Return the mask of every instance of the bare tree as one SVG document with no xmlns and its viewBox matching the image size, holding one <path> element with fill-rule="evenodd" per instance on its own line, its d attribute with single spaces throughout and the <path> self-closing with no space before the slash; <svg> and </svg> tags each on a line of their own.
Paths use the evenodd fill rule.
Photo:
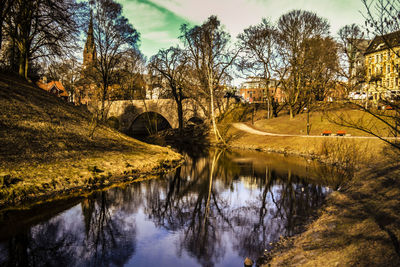
<svg viewBox="0 0 400 267">
<path fill-rule="evenodd" d="M 98 94 L 101 106 L 99 111 L 100 119 L 105 119 L 105 102 L 109 97 L 110 88 L 118 79 L 118 66 L 121 62 L 122 56 L 131 49 L 136 49 L 139 38 L 139 34 L 122 14 L 122 8 L 120 4 L 116 3 L 112 0 L 94 0 L 90 2 L 93 12 L 93 33 L 97 54 L 97 60 L 94 66 L 95 75 L 91 76 L 96 80 L 96 84 L 99 85 L 98 90 Z"/>
<path fill-rule="evenodd" d="M 187 82 L 187 73 L 188 58 L 184 51 L 178 47 L 172 47 L 160 50 L 156 55 L 151 58 L 150 63 L 150 68 L 155 71 L 159 73 L 163 78 L 167 79 L 170 90 L 177 105 L 177 110 L 179 126 L 181 133 L 184 125 L 183 118 L 183 110 L 182 103 L 185 98 L 184 91 L 185 86 Z"/>
<path fill-rule="evenodd" d="M 76 95 L 77 91 L 77 85 L 80 78 L 81 72 L 81 65 L 75 57 L 70 59 L 65 59 L 59 62 L 51 62 L 46 71 L 49 78 L 53 80 L 59 80 L 67 91 L 71 97 L 70 101 L 75 102 Z"/>
<path fill-rule="evenodd" d="M 203 95 L 207 96 L 213 129 L 217 142 L 225 143 L 217 127 L 216 121 L 215 102 L 216 102 L 215 95 L 221 87 L 221 83 L 229 78 L 227 71 L 234 61 L 239 51 L 229 51 L 228 45 L 230 37 L 228 33 L 221 27 L 220 22 L 216 16 L 211 16 L 202 25 L 191 28 L 184 24 L 181 28 L 182 35 L 181 37 L 187 49 L 190 56 L 190 62 L 200 90 Z"/>
<path fill-rule="evenodd" d="M 238 36 L 239 42 L 241 49 L 240 59 L 238 63 L 239 69 L 243 72 L 251 73 L 253 75 L 263 78 L 266 86 L 266 97 L 268 109 L 267 117 L 270 118 L 272 113 L 277 114 L 278 105 L 271 105 L 274 102 L 274 94 L 272 94 L 269 86 L 274 74 L 275 68 L 277 67 L 276 38 L 276 30 L 272 24 L 264 18 L 261 23 L 255 26 L 251 26 Z"/>
<path fill-rule="evenodd" d="M 112 95 L 109 96 L 114 99 L 122 99 L 126 100 L 141 99 L 145 99 L 145 90 L 147 85 L 144 73 L 146 72 L 146 59 L 139 49 L 129 49 L 123 54 L 119 64 L 118 64 L 117 69 L 116 80 L 117 78 L 118 87 L 114 88 L 113 89 Z"/>
<path fill-rule="evenodd" d="M 280 17 L 277 24 L 278 39 L 278 51 L 281 65 L 277 72 L 280 78 L 287 102 L 289 108 L 290 118 L 293 118 L 295 109 L 298 104 L 303 92 L 306 88 L 305 68 L 307 67 L 306 57 L 307 55 L 307 50 L 306 41 L 316 37 L 326 37 L 329 33 L 329 24 L 326 19 L 321 18 L 312 12 L 299 10 L 294 10 L 285 14 Z"/>
<path fill-rule="evenodd" d="M 305 91 L 306 96 L 304 98 L 303 102 L 322 101 L 328 96 L 330 89 L 335 88 L 339 62 L 337 44 L 331 37 L 316 37 L 305 41 L 306 52 L 305 61 L 304 73 L 306 90 Z"/>
<path fill-rule="evenodd" d="M 0 50 L 2 49 L 3 31 L 3 26 L 6 16 L 8 16 L 12 6 L 14 2 L 13 0 L 0 0 Z"/>
<path fill-rule="evenodd" d="M 363 13 L 365 20 L 365 25 L 367 29 L 367 32 L 377 36 L 381 36 L 391 32 L 396 31 L 400 29 L 400 19 L 399 15 L 400 9 L 400 1 L 396 0 L 361 0 L 365 8 L 365 12 Z"/>
<path fill-rule="evenodd" d="M 67 0 L 63 1 L 55 0 L 16 0 L 11 7 L 5 21 L 7 35 L 15 42 L 18 49 L 18 67 L 19 75 L 28 78 L 28 67 L 30 62 L 41 57 L 57 56 L 61 56 L 71 49 L 73 49 L 79 33 L 79 29 L 76 16 L 77 10 L 81 5 L 76 4 L 75 0 Z"/>
<path fill-rule="evenodd" d="M 338 31 L 340 48 L 339 49 L 341 57 L 341 67 L 339 70 L 339 75 L 347 80 L 347 83 L 345 87 L 347 95 L 363 82 L 365 79 L 365 68 L 363 55 L 369 43 L 368 40 L 364 39 L 364 34 L 359 26 L 355 24 L 351 24 L 343 27 Z"/>
</svg>

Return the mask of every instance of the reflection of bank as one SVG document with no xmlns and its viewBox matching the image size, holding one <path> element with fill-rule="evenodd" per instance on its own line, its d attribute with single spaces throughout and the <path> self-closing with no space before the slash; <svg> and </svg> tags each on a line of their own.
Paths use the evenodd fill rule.
<svg viewBox="0 0 400 267">
<path fill-rule="evenodd" d="M 316 161 L 309 160 L 301 157 L 289 156 L 273 153 L 267 153 L 252 151 L 240 151 L 240 152 L 233 150 L 232 154 L 227 156 L 238 166 L 242 175 L 261 179 L 265 178 L 266 169 L 269 169 L 282 179 L 286 180 L 290 173 L 294 175 L 297 179 L 304 180 L 309 183 L 314 183 L 335 188 L 337 184 L 341 183 L 343 179 L 342 175 L 338 175 L 341 173 L 336 168 L 322 164 Z"/>
<path fill-rule="evenodd" d="M 235 191 L 240 191 L 238 197 L 246 203 L 245 207 L 238 205 L 238 201 L 230 200 L 225 214 L 229 214 L 229 220 L 232 224 L 232 229 L 236 238 L 234 242 L 235 248 L 242 257 L 249 257 L 255 259 L 262 255 L 264 249 L 271 242 L 277 241 L 280 236 L 290 236 L 302 231 L 304 224 L 312 213 L 323 201 L 329 189 L 319 185 L 312 184 L 313 180 L 298 174 L 311 172 L 306 166 L 302 166 L 307 170 L 302 170 L 299 164 L 286 169 L 282 168 L 282 161 L 277 160 L 277 154 L 268 159 L 268 155 L 260 153 L 245 153 L 235 153 L 226 156 L 237 165 L 239 181 L 232 181 L 235 185 Z M 262 163 L 263 155 L 267 160 Z"/>
</svg>

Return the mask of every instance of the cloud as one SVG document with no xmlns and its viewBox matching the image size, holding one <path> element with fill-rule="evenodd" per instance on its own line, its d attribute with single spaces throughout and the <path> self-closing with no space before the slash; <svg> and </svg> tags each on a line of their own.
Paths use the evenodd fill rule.
<svg viewBox="0 0 400 267">
<path fill-rule="evenodd" d="M 142 35 L 144 39 L 152 40 L 165 45 L 170 46 L 176 44 L 178 41 L 179 40 L 175 37 L 170 35 L 170 33 L 166 31 L 158 31 L 156 32 L 152 32 L 146 33 Z"/>
<path fill-rule="evenodd" d="M 197 24 L 201 24 L 211 15 L 217 15 L 221 22 L 232 37 L 235 37 L 247 27 L 260 23 L 263 18 L 267 18 L 274 22 L 283 14 L 294 9 L 300 9 L 314 11 L 320 16 L 328 19 L 331 25 L 331 33 L 336 34 L 339 28 L 347 24 L 356 23 L 363 24 L 363 18 L 359 11 L 364 9 L 360 0 L 245 0 L 130 0 L 116 0 L 123 5 L 124 14 L 141 34 L 141 49 L 145 55 L 150 56 L 155 53 L 161 48 L 166 48 L 178 42 L 179 31 L 180 25 L 184 23 Z"/>
<path fill-rule="evenodd" d="M 196 0 L 153 0 L 151 1 L 170 10 L 174 13 L 198 23 L 202 23 L 211 15 L 217 15 L 221 21 L 232 35 L 235 36 L 249 26 L 260 23 L 263 17 L 276 21 L 282 14 L 294 9 L 300 9 L 314 11 L 319 15 L 328 19 L 332 26 L 332 33 L 336 33 L 339 28 L 347 24 L 354 23 L 363 23 L 363 19 L 359 11 L 364 9 L 360 0 L 298 0 L 296 1 L 290 0 L 204 0 L 200 1 Z"/>
<path fill-rule="evenodd" d="M 118 0 L 118 2 L 122 4 L 124 17 L 127 17 L 132 24 L 141 34 L 141 49 L 144 54 L 149 57 L 156 53 L 161 48 L 165 48 L 178 43 L 179 29 L 181 24 L 190 22 L 191 21 L 176 14 L 167 8 L 149 0 Z"/>
<path fill-rule="evenodd" d="M 123 6 L 123 13 L 129 20 L 133 25 L 136 28 L 140 31 L 146 32 L 155 28 L 159 28 L 164 27 L 166 19 L 165 14 L 158 10 L 153 8 L 150 6 L 143 3 L 128 1 L 119 1 Z"/>
</svg>

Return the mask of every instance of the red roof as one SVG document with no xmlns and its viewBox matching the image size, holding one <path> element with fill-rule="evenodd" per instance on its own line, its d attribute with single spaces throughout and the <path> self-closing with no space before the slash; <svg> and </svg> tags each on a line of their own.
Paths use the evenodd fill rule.
<svg viewBox="0 0 400 267">
<path fill-rule="evenodd" d="M 40 81 L 38 82 L 37 83 L 38 87 L 49 92 L 51 92 L 53 88 L 57 89 L 58 93 L 56 94 L 59 96 L 67 97 L 69 96 L 64 87 L 60 81 L 52 81 L 48 83 L 44 83 Z"/>
</svg>

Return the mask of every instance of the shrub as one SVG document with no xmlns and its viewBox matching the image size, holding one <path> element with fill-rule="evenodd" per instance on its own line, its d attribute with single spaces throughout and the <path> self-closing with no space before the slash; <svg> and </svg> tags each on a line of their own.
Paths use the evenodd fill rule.
<svg viewBox="0 0 400 267">
<path fill-rule="evenodd" d="M 349 174 L 353 174 L 357 169 L 359 165 L 367 160 L 368 150 L 368 145 L 366 144 L 359 143 L 353 140 L 348 140 L 340 138 L 336 138 L 334 139 L 328 139 L 323 142 L 321 146 L 321 154 L 333 164 L 338 166 Z"/>
<path fill-rule="evenodd" d="M 119 128 L 119 122 L 118 118 L 117 118 L 113 116 L 112 116 L 108 118 L 106 123 L 108 123 L 106 124 L 110 127 L 118 130 Z"/>
</svg>

